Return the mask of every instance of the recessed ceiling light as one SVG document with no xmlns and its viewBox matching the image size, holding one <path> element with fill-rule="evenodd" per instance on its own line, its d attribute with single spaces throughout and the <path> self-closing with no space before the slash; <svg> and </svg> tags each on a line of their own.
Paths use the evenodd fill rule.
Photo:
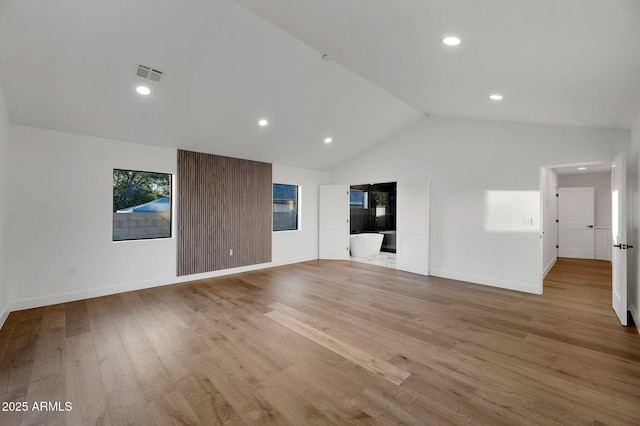
<svg viewBox="0 0 640 426">
<path fill-rule="evenodd" d="M 334 140 L 330 137 L 328 137 L 324 139 L 324 143 L 327 144 L 332 142 Z"/>
<path fill-rule="evenodd" d="M 489 97 L 490 99 L 495 101 L 499 101 L 503 99 L 503 96 L 500 94 L 491 94 Z"/>
<path fill-rule="evenodd" d="M 447 36 L 442 39 L 442 41 L 445 45 L 450 46 L 457 46 L 461 43 L 461 39 L 459 37 L 453 36 Z"/>
<path fill-rule="evenodd" d="M 259 126 L 263 127 L 268 125 L 268 120 L 264 119 L 260 119 L 258 122 Z"/>
<path fill-rule="evenodd" d="M 586 170 L 586 167 L 578 167 L 578 170 Z"/>
<path fill-rule="evenodd" d="M 150 90 L 148 87 L 144 86 L 138 86 L 136 89 L 137 93 L 141 94 L 142 95 L 149 95 L 151 91 Z"/>
</svg>

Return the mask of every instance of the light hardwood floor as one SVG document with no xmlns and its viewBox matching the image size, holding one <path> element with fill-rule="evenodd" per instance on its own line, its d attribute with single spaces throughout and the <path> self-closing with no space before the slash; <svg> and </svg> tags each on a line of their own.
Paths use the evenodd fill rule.
<svg viewBox="0 0 640 426">
<path fill-rule="evenodd" d="M 95 425 L 333 424 L 359 423 L 534 425 L 555 424 L 640 424 L 640 337 L 634 327 L 621 327 L 611 307 L 609 262 L 560 259 L 545 281 L 544 295 L 531 295 L 433 277 L 425 277 L 356 262 L 316 261 L 11 313 L 0 333 L 0 402 L 28 402 L 27 412 L 0 411 L 0 424 Z M 51 402 L 55 411 L 34 411 L 33 403 Z M 63 411 L 65 401 L 72 403 L 71 411 Z"/>
</svg>

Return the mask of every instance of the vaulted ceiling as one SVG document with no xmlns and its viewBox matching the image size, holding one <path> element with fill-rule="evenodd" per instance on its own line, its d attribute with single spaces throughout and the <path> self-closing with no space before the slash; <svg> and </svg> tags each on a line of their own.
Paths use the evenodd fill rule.
<svg viewBox="0 0 640 426">
<path fill-rule="evenodd" d="M 629 128 L 640 109 L 640 2 L 633 0 L 410 0 L 388 1 L 354 0 L 198 0 L 179 2 L 168 0 L 0 0 L 0 77 L 12 123 L 164 146 L 175 147 L 314 169 L 327 170 L 364 151 L 417 120 L 429 115 L 599 127 Z M 163 81 L 145 98 L 133 90 L 141 81 L 134 76 L 137 63 L 164 71 Z M 457 34 L 463 42 L 455 48 L 442 45 L 443 36 Z M 488 100 L 489 93 L 503 93 L 502 102 Z M 269 126 L 258 127 L 257 120 L 267 117 Z M 330 144 L 323 143 L 325 137 L 334 137 Z"/>
</svg>

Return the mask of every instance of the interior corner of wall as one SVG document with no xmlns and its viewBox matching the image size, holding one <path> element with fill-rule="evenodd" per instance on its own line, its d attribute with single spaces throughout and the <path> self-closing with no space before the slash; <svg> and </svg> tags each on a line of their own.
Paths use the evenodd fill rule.
<svg viewBox="0 0 640 426">
<path fill-rule="evenodd" d="M 547 275 L 551 270 L 557 261 L 557 256 L 555 256 L 549 263 L 545 268 L 543 272 L 543 279 L 546 278 Z"/>
<path fill-rule="evenodd" d="M 8 317 L 10 313 L 9 306 L 7 305 L 5 305 L 0 312 L 0 328 L 2 328 Z"/>
</svg>

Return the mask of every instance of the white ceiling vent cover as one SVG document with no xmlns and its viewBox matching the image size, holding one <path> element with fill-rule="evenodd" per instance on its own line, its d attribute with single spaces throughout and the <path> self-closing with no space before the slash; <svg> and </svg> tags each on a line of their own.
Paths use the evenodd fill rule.
<svg viewBox="0 0 640 426">
<path fill-rule="evenodd" d="M 164 72 L 141 64 L 137 64 L 136 73 L 136 77 L 140 78 L 144 80 L 149 81 L 155 84 L 160 84 L 164 74 Z"/>
</svg>

